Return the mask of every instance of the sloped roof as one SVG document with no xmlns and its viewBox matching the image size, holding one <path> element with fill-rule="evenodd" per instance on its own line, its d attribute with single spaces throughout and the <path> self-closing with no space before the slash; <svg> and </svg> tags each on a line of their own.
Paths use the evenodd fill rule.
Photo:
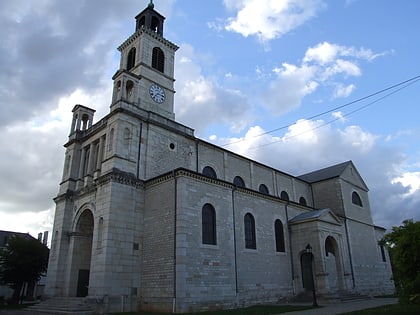
<svg viewBox="0 0 420 315">
<path fill-rule="evenodd" d="M 348 165 L 352 164 L 352 162 L 351 161 L 347 161 L 342 163 L 325 168 L 305 174 L 298 176 L 298 178 L 310 183 L 318 182 L 324 180 L 333 178 L 338 177 L 342 174 Z"/>
<path fill-rule="evenodd" d="M 311 211 L 300 214 L 296 216 L 289 220 L 290 225 L 291 224 L 295 224 L 309 221 L 318 220 L 328 214 L 331 215 L 336 222 L 336 224 L 341 224 L 341 222 L 337 216 L 328 208 L 324 209 Z"/>
</svg>

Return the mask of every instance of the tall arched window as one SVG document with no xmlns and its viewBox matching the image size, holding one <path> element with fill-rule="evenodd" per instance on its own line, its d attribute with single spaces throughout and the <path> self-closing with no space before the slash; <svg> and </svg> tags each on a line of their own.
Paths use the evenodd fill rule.
<svg viewBox="0 0 420 315">
<path fill-rule="evenodd" d="M 280 195 L 280 198 L 284 200 L 289 201 L 289 196 L 287 192 L 286 191 L 282 191 Z"/>
<path fill-rule="evenodd" d="M 203 169 L 202 173 L 203 175 L 211 178 L 215 178 L 216 180 L 217 176 L 217 175 L 213 168 L 209 166 L 205 166 Z"/>
<path fill-rule="evenodd" d="M 163 73 L 164 71 L 164 54 L 162 50 L 158 47 L 154 47 L 152 53 L 152 67 L 157 70 Z"/>
<path fill-rule="evenodd" d="M 205 244 L 216 245 L 216 215 L 214 207 L 210 204 L 205 204 L 202 209 L 202 243 Z"/>
<path fill-rule="evenodd" d="M 241 187 L 245 187 L 245 184 L 243 179 L 239 176 L 235 176 L 234 180 L 233 182 L 235 186 Z"/>
<path fill-rule="evenodd" d="M 129 70 L 134 67 L 135 63 L 136 53 L 136 48 L 134 47 L 132 47 L 129 52 L 127 58 L 127 70 Z"/>
<path fill-rule="evenodd" d="M 276 250 L 278 252 L 285 252 L 285 245 L 284 236 L 283 225 L 281 221 L 282 220 L 276 219 L 275 222 L 274 226 L 275 232 Z"/>
<path fill-rule="evenodd" d="M 245 248 L 252 249 L 256 249 L 256 240 L 255 225 L 255 221 L 253 216 L 249 213 L 247 213 L 244 218 L 245 239 Z"/>
<path fill-rule="evenodd" d="M 362 201 L 360 197 L 357 193 L 358 192 L 353 192 L 352 195 L 352 203 L 358 206 L 363 207 Z"/>
<path fill-rule="evenodd" d="M 307 202 L 305 198 L 304 197 L 300 197 L 299 201 L 299 205 L 300 204 L 304 206 L 307 206 Z"/>
</svg>

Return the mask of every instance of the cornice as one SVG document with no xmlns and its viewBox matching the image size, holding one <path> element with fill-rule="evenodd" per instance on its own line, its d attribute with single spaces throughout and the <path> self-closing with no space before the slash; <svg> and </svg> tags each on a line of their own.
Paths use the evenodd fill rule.
<svg viewBox="0 0 420 315">
<path fill-rule="evenodd" d="M 156 40 L 162 43 L 166 46 L 175 51 L 178 50 L 179 47 L 175 44 L 164 38 L 162 36 L 155 32 L 149 29 L 142 26 L 141 28 L 140 28 L 126 40 L 117 48 L 120 52 L 126 48 L 130 45 L 138 38 L 143 34 L 146 34 L 150 36 Z"/>
<path fill-rule="evenodd" d="M 138 189 L 140 188 L 144 188 L 144 181 L 141 180 L 136 178 L 132 173 L 125 172 L 120 170 L 116 168 L 113 168 L 112 171 L 100 177 L 95 180 L 95 186 L 103 185 L 109 183 L 109 182 L 113 182 L 134 187 Z"/>
</svg>

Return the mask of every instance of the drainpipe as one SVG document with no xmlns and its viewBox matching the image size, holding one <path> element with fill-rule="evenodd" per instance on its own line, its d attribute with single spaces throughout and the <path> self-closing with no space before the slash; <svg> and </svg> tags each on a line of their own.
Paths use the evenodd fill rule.
<svg viewBox="0 0 420 315">
<path fill-rule="evenodd" d="M 233 233 L 234 253 L 234 261 L 235 281 L 235 289 L 236 295 L 238 292 L 238 282 L 237 263 L 237 255 L 236 236 L 236 229 L 235 212 L 235 208 L 234 193 L 236 189 L 236 186 L 234 186 L 232 190 L 232 203 L 233 223 Z"/>
<path fill-rule="evenodd" d="M 291 228 L 289 222 L 288 209 L 289 201 L 288 201 L 285 206 L 286 217 L 288 234 L 289 245 L 290 257 L 291 268 L 292 280 L 293 295 L 296 295 L 295 280 L 294 272 L 293 257 L 292 243 L 291 234 Z"/>
<path fill-rule="evenodd" d="M 173 261 L 173 275 L 174 281 L 173 294 L 172 313 L 175 313 L 176 307 L 176 302 L 177 294 L 176 287 L 177 283 L 176 270 L 176 258 L 177 234 L 177 178 L 174 169 L 172 172 L 174 180 L 174 243 L 173 256 L 174 254 Z"/>
</svg>

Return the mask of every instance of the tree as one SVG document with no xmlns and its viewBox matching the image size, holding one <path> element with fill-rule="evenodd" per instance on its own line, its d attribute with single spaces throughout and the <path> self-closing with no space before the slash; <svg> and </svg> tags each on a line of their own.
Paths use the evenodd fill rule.
<svg viewBox="0 0 420 315">
<path fill-rule="evenodd" d="M 12 300 L 12 302 L 17 303 L 20 299 L 20 295 L 24 283 L 29 283 L 38 281 L 41 277 L 42 273 L 46 272 L 48 263 L 49 249 L 39 241 L 31 237 L 13 236 L 8 242 L 5 248 L 0 251 L 0 279 L 6 284 L 14 290 Z"/>
<path fill-rule="evenodd" d="M 405 220 L 401 226 L 392 228 L 392 232 L 385 235 L 379 244 L 386 246 L 390 254 L 393 268 L 394 278 L 397 288 L 398 294 L 401 300 L 416 303 L 420 303 L 420 221 L 414 222 L 411 220 Z"/>
</svg>

